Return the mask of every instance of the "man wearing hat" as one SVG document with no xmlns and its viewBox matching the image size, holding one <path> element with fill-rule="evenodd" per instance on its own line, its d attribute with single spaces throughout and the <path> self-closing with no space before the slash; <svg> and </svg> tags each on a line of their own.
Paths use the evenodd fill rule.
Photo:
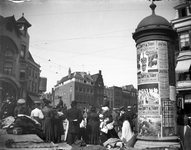
<svg viewBox="0 0 191 150">
<path fill-rule="evenodd" d="M 19 114 L 24 114 L 30 116 L 30 112 L 31 113 L 29 108 L 26 106 L 26 102 L 25 99 L 21 98 L 17 101 L 17 105 L 15 109 L 14 110 L 14 116 L 17 116 Z"/>
<path fill-rule="evenodd" d="M 12 98 L 11 97 L 7 97 L 5 102 L 2 104 L 1 111 L 1 117 L 2 119 L 7 117 L 15 115 L 14 114 L 14 107 L 15 107 L 12 101 Z"/>
<path fill-rule="evenodd" d="M 83 118 L 81 110 L 77 108 L 77 101 L 72 101 L 71 106 L 71 108 L 65 111 L 65 115 L 67 119 L 69 122 L 68 130 L 66 131 L 67 133 L 66 142 L 70 145 L 72 145 L 75 141 L 79 139 L 79 134 L 80 124 Z"/>
</svg>

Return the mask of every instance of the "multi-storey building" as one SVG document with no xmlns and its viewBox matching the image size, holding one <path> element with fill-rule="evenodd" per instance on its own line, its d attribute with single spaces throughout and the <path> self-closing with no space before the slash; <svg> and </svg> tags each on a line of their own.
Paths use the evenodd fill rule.
<svg viewBox="0 0 191 150">
<path fill-rule="evenodd" d="M 106 96 L 106 97 L 109 102 L 109 104 L 110 108 L 114 108 L 114 91 L 112 87 L 105 87 L 104 90 L 104 96 Z"/>
<path fill-rule="evenodd" d="M 176 11 L 176 15 L 175 19 L 171 20 L 172 25 L 173 27 L 177 32 L 179 36 L 178 42 L 176 43 L 179 43 L 177 50 L 176 57 L 176 88 L 178 104 L 181 108 L 185 110 L 186 113 L 191 113 L 191 67 L 190 69 L 191 63 L 191 2 L 189 1 L 185 1 L 183 2 L 182 2 L 178 5 L 174 7 L 175 11 Z"/>
<path fill-rule="evenodd" d="M 110 104 L 110 108 L 119 108 L 123 106 L 128 110 L 132 112 L 132 114 L 133 114 L 137 112 L 137 89 L 134 88 L 133 85 L 125 85 L 127 86 L 119 87 L 115 86 L 111 87 L 105 87 L 104 91 L 104 95 L 108 98 L 106 99 L 109 100 Z"/>
<path fill-rule="evenodd" d="M 103 101 L 103 97 L 102 96 L 102 100 L 100 95 L 103 95 L 103 91 L 102 90 L 104 86 L 103 83 L 103 79 L 100 70 L 99 73 L 91 76 L 91 75 L 85 72 L 71 72 L 71 68 L 70 70 L 69 68 L 68 75 L 64 77 L 55 85 L 54 94 L 54 105 L 57 105 L 60 99 L 60 96 L 64 104 L 66 104 L 67 108 L 68 108 L 72 107 L 70 105 L 73 100 L 79 101 L 78 102 L 78 107 L 82 108 L 81 109 L 89 107 L 91 105 L 95 105 L 93 106 L 99 107 L 100 101 Z"/>
<path fill-rule="evenodd" d="M 26 99 L 28 105 L 32 104 L 33 100 L 37 100 L 38 98 L 39 79 L 40 71 L 40 67 L 33 59 L 29 51 L 29 38 L 28 29 L 32 25 L 25 19 L 24 14 L 21 18 L 16 21 L 14 16 L 6 17 L 0 16 L 0 106 L 2 102 L 8 96 L 10 96 L 17 100 L 22 97 Z"/>
</svg>

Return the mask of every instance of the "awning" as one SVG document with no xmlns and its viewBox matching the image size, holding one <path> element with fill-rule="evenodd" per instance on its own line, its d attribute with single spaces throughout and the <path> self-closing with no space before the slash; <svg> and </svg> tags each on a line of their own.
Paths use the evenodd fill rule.
<svg viewBox="0 0 191 150">
<path fill-rule="evenodd" d="M 32 101 L 33 99 L 33 102 L 37 101 L 41 101 L 39 97 L 37 96 L 35 96 L 28 94 L 31 99 Z"/>
<path fill-rule="evenodd" d="M 181 60 L 183 61 L 178 61 L 175 71 L 177 72 L 175 73 L 180 73 L 189 72 L 189 69 L 191 64 L 191 60 Z"/>
</svg>

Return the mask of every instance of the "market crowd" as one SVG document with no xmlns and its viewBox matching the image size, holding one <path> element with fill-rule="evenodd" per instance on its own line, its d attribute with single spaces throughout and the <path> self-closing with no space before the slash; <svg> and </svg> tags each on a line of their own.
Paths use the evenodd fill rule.
<svg viewBox="0 0 191 150">
<path fill-rule="evenodd" d="M 2 105 L 0 110 L 1 128 L 6 128 L 7 132 L 11 134 L 36 134 L 42 139 L 46 142 L 55 142 L 53 143 L 67 142 L 70 146 L 80 141 L 86 144 L 93 145 L 112 146 L 116 145 L 120 147 L 125 143 L 131 142 L 132 145 L 135 141 L 137 133 L 137 129 L 136 125 L 137 117 L 135 113 L 132 117 L 127 113 L 129 112 L 123 107 L 114 109 L 109 109 L 109 101 L 105 101 L 101 108 L 97 108 L 94 106 L 90 106 L 90 108 L 82 110 L 78 108 L 78 104 L 75 100 L 71 102 L 71 108 L 68 109 L 61 99 L 56 106 L 52 106 L 50 100 L 44 98 L 41 102 L 35 102 L 33 108 L 27 107 L 25 99 L 20 99 L 16 101 L 9 97 L 7 97 L 6 101 Z M 64 139 L 61 139 L 63 135 Z"/>
</svg>

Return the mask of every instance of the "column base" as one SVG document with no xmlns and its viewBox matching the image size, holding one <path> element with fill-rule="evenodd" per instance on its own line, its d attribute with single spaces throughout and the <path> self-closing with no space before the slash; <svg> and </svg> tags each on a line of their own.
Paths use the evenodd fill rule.
<svg viewBox="0 0 191 150">
<path fill-rule="evenodd" d="M 181 150 L 181 145 L 179 141 L 177 136 L 173 136 L 160 138 L 143 137 L 139 137 L 138 135 L 137 140 L 136 144 L 135 142 L 134 148 L 139 149 L 152 149 L 157 148 L 154 150 L 163 150 L 164 147 L 164 150 Z"/>
</svg>

